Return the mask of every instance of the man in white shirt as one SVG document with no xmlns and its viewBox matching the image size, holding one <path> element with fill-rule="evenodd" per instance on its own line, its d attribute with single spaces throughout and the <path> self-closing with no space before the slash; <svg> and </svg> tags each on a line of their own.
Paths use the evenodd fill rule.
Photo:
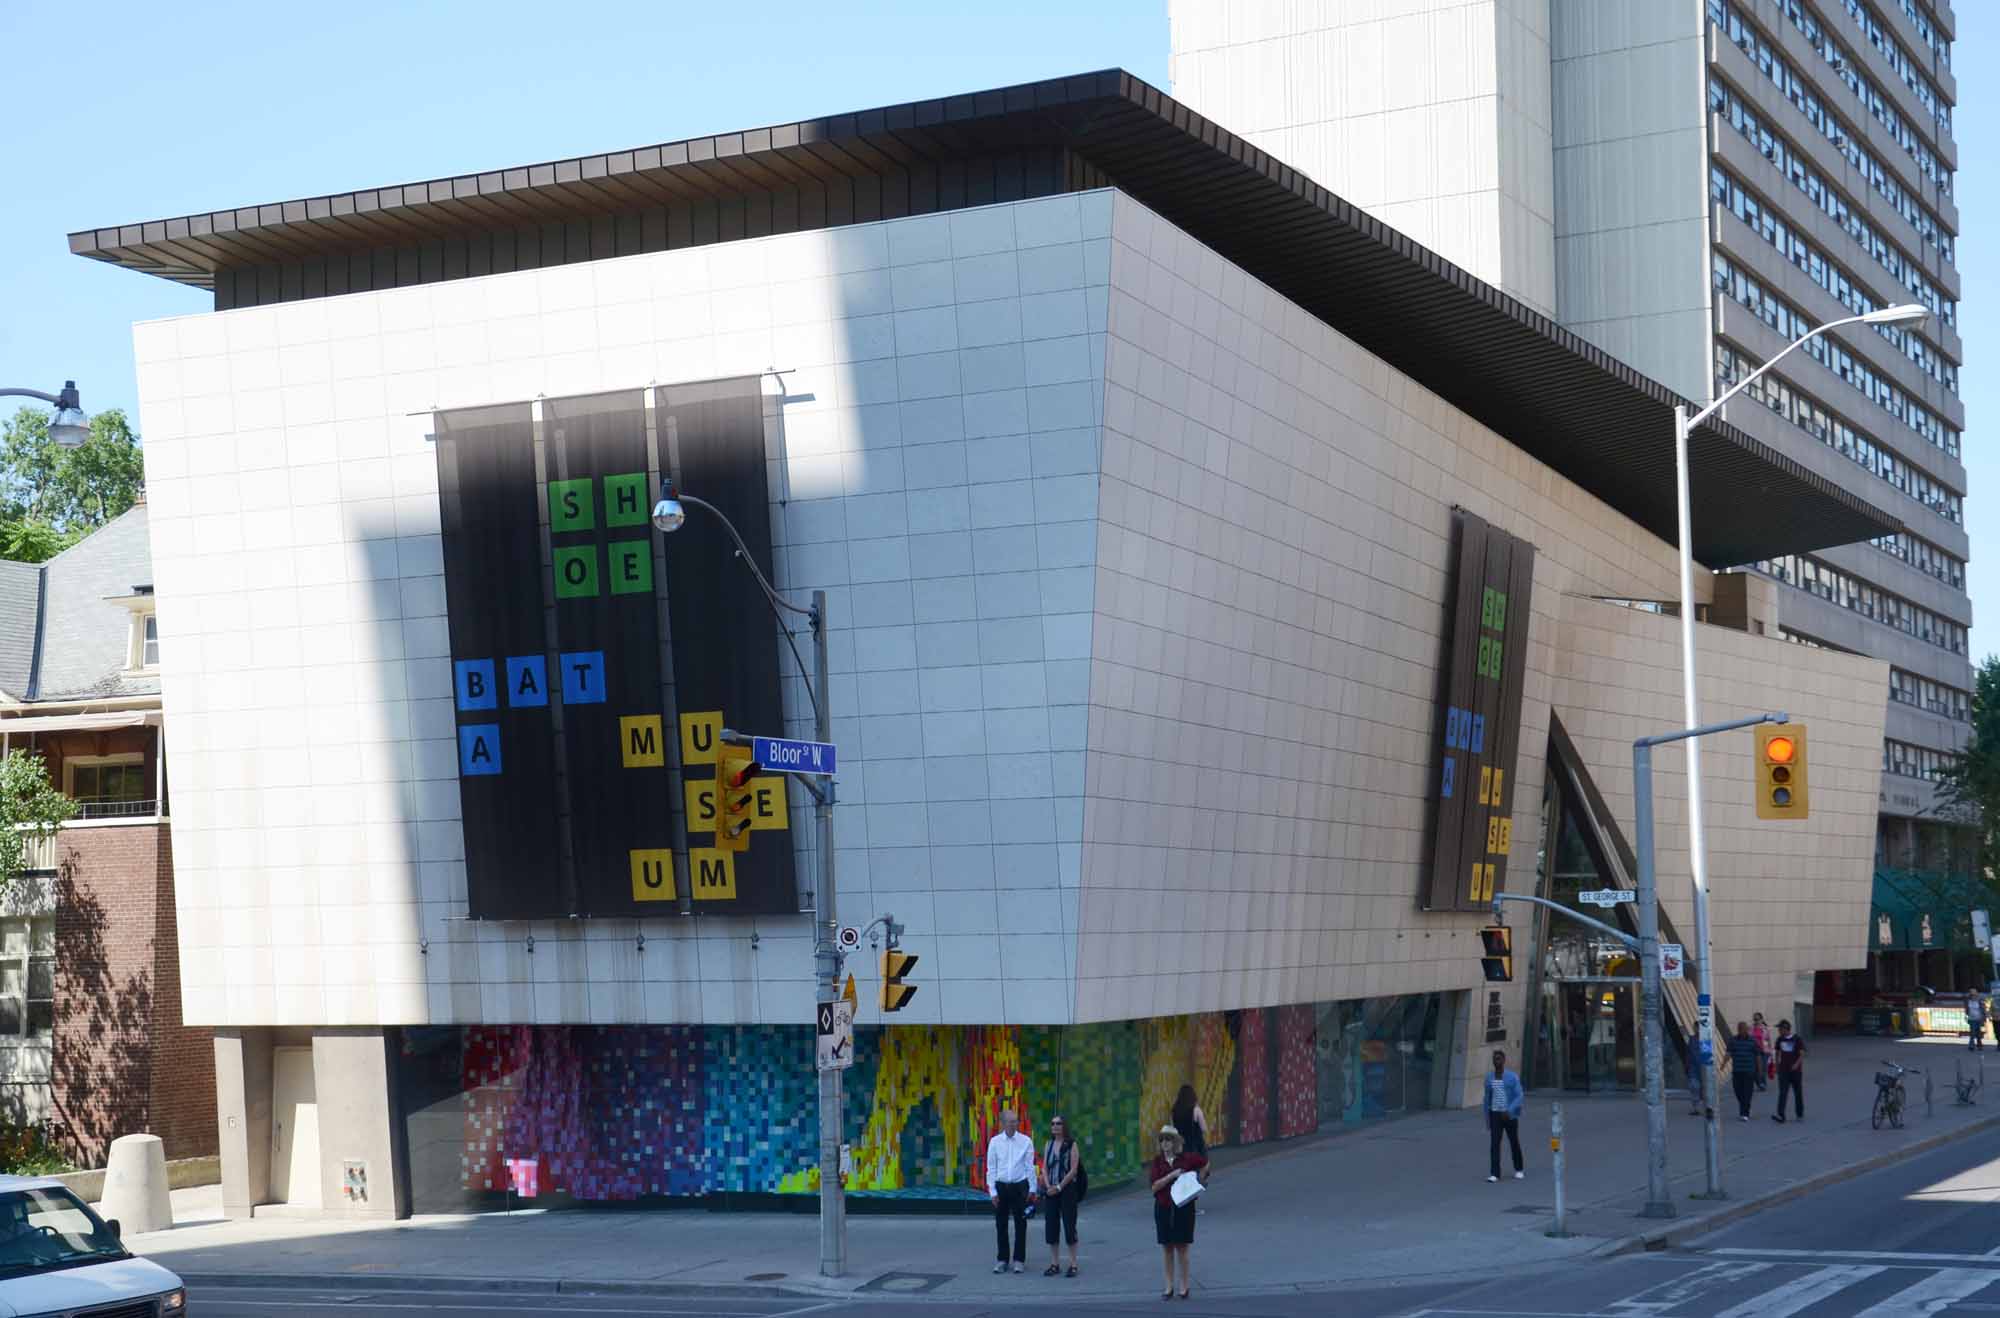
<svg viewBox="0 0 2000 1318">
<path fill-rule="evenodd" d="M 986 1181 L 995 1213 L 998 1259 L 993 1270 L 996 1274 L 1006 1272 L 1009 1261 L 1009 1218 L 1013 1223 L 1012 1267 L 1015 1274 L 1024 1272 L 1027 1227 L 1026 1212 L 1035 1174 L 1034 1143 L 1018 1130 L 1018 1118 L 1013 1108 L 1003 1108 L 1000 1114 L 1002 1129 L 989 1140 L 986 1158 Z"/>
</svg>

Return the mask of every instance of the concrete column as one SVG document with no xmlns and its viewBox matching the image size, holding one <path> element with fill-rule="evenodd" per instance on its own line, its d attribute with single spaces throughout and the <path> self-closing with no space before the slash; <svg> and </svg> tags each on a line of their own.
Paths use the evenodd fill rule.
<svg viewBox="0 0 2000 1318">
<path fill-rule="evenodd" d="M 313 1061 L 322 1163 L 322 1200 L 325 1216 L 373 1219 L 399 1218 L 409 1216 L 395 1162 L 397 1147 L 390 1072 L 392 1063 L 385 1032 L 379 1028 L 319 1029 L 313 1033 Z"/>
<path fill-rule="evenodd" d="M 225 1216 L 234 1219 L 250 1218 L 255 1207 L 269 1201 L 272 1134 L 272 1037 L 267 1029 L 217 1029 L 214 1034 L 217 1112 Z"/>
</svg>

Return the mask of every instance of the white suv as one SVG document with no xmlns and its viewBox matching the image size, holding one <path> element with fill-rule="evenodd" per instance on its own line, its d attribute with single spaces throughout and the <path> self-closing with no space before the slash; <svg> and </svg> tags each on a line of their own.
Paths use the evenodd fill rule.
<svg viewBox="0 0 2000 1318">
<path fill-rule="evenodd" d="M 57 1180 L 0 1175 L 0 1318 L 179 1318 L 187 1312 L 186 1295 L 179 1278 L 165 1268 L 129 1254 L 120 1243 L 118 1223 L 104 1221 Z"/>
</svg>

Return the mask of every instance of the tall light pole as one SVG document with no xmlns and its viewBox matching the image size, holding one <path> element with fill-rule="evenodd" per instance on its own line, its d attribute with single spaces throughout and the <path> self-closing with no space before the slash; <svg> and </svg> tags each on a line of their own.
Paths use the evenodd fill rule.
<svg viewBox="0 0 2000 1318">
<path fill-rule="evenodd" d="M 24 388 L 0 388 L 0 396 L 28 397 L 54 405 L 57 409 L 48 426 L 49 437 L 60 447 L 77 448 L 89 439 L 89 420 L 81 409 L 77 387 L 73 381 L 66 381 L 63 389 L 57 395 Z"/>
<path fill-rule="evenodd" d="M 1696 670 L 1688 444 L 1691 431 L 1797 348 L 1828 331 L 1852 324 L 1884 325 L 1921 323 L 1930 313 L 1920 304 L 1901 304 L 1833 321 L 1810 330 L 1692 416 L 1684 404 L 1675 407 L 1675 441 L 1684 727 L 1690 734 L 1699 727 Z M 1703 824 L 1699 737 L 1689 736 L 1685 742 L 1688 795 L 1688 832 L 1695 912 L 1699 1003 L 1710 1010 L 1701 1017 L 1699 1048 L 1704 1064 L 1705 1149 L 1707 1173 L 1706 1197 L 1723 1198 L 1716 1112 L 1719 1080 L 1712 1040 L 1713 983 L 1706 862 Z"/>
<path fill-rule="evenodd" d="M 717 518 L 735 543 L 738 555 L 757 582 L 774 611 L 783 610 L 808 617 L 814 640 L 814 677 L 808 689 L 816 716 L 816 740 L 831 743 L 831 729 L 826 592 L 813 590 L 809 607 L 797 605 L 779 595 L 762 573 L 735 527 L 721 511 L 701 498 L 677 493 L 672 479 L 665 479 L 650 520 L 663 535 L 676 531 L 685 523 L 685 506 L 697 507 Z M 845 1267 L 844 1191 L 841 1179 L 840 1154 L 844 1071 L 831 1068 L 819 1071 L 820 1271 L 822 1276 L 841 1277 Z M 830 778 L 819 785 L 800 779 L 815 800 L 818 865 L 815 887 L 814 950 L 817 1005 L 831 1004 L 837 1000 L 840 958 L 835 936 L 838 928 L 832 820 L 835 782 Z"/>
</svg>

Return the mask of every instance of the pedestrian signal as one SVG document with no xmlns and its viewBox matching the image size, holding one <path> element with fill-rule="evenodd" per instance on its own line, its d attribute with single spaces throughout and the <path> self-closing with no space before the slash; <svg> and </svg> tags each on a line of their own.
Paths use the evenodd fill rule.
<svg viewBox="0 0 2000 1318">
<path fill-rule="evenodd" d="M 1754 767 L 1756 814 L 1761 819 L 1805 819 L 1808 815 L 1807 746 L 1806 730 L 1802 724 L 1767 725 L 1757 727 L 1756 761 Z"/>
<path fill-rule="evenodd" d="M 750 783 L 760 770 L 748 751 L 735 747 L 724 746 L 717 751 L 716 766 L 716 846 L 727 851 L 745 851 L 749 845 L 749 835 L 755 816 L 756 790 Z"/>
<path fill-rule="evenodd" d="M 1483 955 L 1481 961 L 1484 977 L 1487 982 L 1511 982 L 1513 976 L 1511 930 L 1507 925 L 1482 928 Z"/>
<path fill-rule="evenodd" d="M 899 1011 L 909 1003 L 917 990 L 915 986 L 903 983 L 903 978 L 909 974 L 918 960 L 916 955 L 890 949 L 882 954 L 882 981 L 880 993 L 881 1010 L 885 1013 Z"/>
</svg>

